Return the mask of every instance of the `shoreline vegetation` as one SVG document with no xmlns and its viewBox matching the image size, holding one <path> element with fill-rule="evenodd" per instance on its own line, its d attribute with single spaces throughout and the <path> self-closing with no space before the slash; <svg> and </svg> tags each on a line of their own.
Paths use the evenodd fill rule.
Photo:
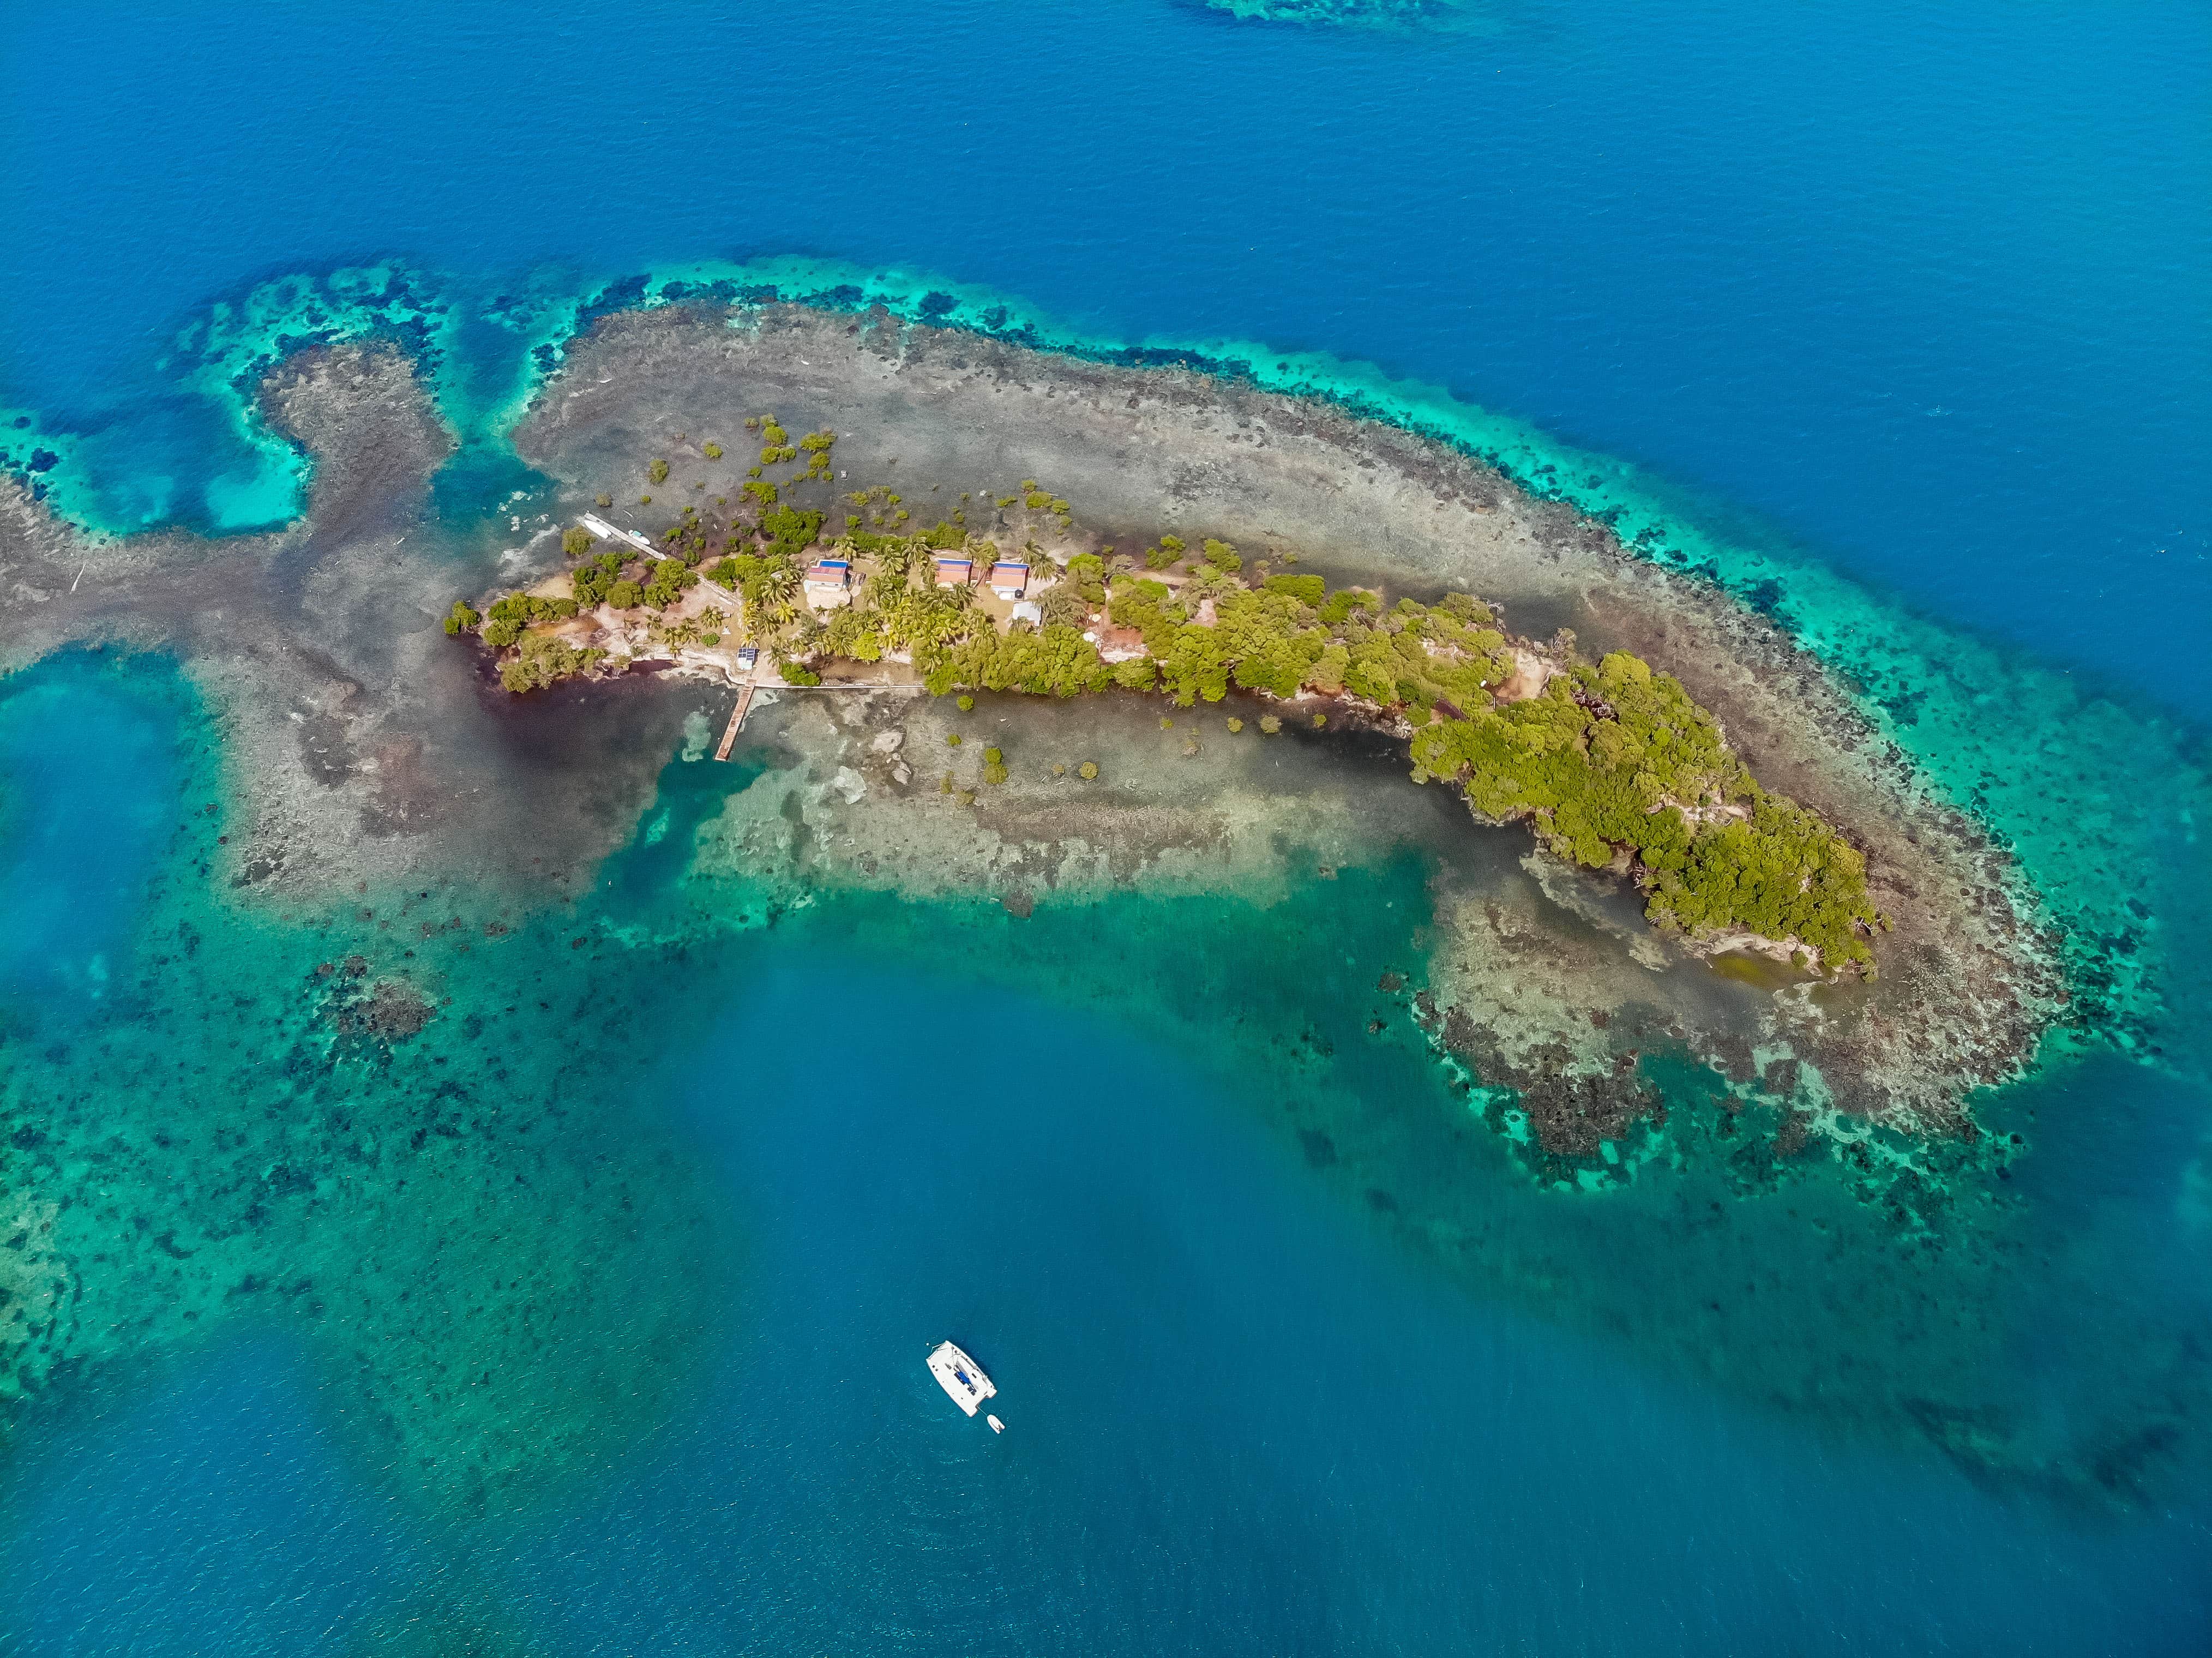
<svg viewBox="0 0 2212 1658">
<path fill-rule="evenodd" d="M 1242 690 L 1263 702 L 1258 736 L 1274 736 L 1285 723 L 1364 723 L 1407 744 L 1413 783 L 1455 786 L 1479 821 L 1528 823 L 1552 855 L 1633 880 L 1650 922 L 1707 950 L 1754 948 L 1808 975 L 1877 976 L 1873 941 L 1892 924 L 1869 897 L 1865 856 L 1815 811 L 1760 786 L 1710 714 L 1674 678 L 1626 650 L 1587 660 L 1565 628 L 1545 641 L 1510 634 L 1498 607 L 1458 590 L 1426 603 L 1299 570 L 1295 550 L 1249 560 L 1226 539 L 1161 535 L 1122 549 L 1079 529 L 1070 501 L 1029 478 L 1009 495 L 963 493 L 927 525 L 889 484 L 841 489 L 829 429 L 793 436 L 772 414 L 746 417 L 744 477 L 719 437 L 690 440 L 647 464 L 634 501 L 662 525 L 653 538 L 611 525 L 612 491 L 560 537 L 568 569 L 476 604 L 455 600 L 444 629 L 492 650 L 501 684 L 519 695 L 570 678 L 606 679 L 648 663 L 742 686 L 906 683 L 937 696 L 987 691 L 1066 698 L 1115 692 L 1163 697 L 1186 711 Z M 1006 780 L 1006 759 L 994 750 L 986 784 Z"/>
</svg>

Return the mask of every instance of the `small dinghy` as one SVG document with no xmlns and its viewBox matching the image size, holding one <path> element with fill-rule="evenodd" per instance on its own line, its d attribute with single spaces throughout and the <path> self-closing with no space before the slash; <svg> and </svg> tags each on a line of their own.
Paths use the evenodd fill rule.
<svg viewBox="0 0 2212 1658">
<path fill-rule="evenodd" d="M 986 1420 L 994 1433 L 1003 1433 L 1006 1426 L 1001 1420 L 994 1414 L 987 1414 Z"/>
</svg>

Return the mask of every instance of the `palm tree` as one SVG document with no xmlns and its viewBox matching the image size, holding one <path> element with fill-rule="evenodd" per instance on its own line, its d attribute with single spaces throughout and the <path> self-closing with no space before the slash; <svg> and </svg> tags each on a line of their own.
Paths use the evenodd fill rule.
<svg viewBox="0 0 2212 1658">
<path fill-rule="evenodd" d="M 772 562 L 762 572 L 756 584 L 758 598 L 763 610 L 772 615 L 781 610 L 788 610 L 798 599 L 799 580 L 798 571 L 787 561 L 778 560 Z"/>
</svg>

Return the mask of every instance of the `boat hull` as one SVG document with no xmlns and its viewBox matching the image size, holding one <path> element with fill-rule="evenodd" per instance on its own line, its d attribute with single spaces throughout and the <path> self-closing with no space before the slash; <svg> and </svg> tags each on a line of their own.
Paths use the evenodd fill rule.
<svg viewBox="0 0 2212 1658">
<path fill-rule="evenodd" d="M 970 1418 L 975 1417 L 981 1404 L 998 1392 L 991 1380 L 966 1352 L 948 1339 L 932 1351 L 927 1358 L 927 1368 L 950 1398 Z"/>
</svg>

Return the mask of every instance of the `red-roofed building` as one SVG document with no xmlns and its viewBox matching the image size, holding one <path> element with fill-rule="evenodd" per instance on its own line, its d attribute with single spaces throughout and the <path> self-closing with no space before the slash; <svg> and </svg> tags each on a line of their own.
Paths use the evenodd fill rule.
<svg viewBox="0 0 2212 1658">
<path fill-rule="evenodd" d="M 973 580 L 973 562 L 963 556 L 939 554 L 935 560 L 935 585 L 941 588 L 967 586 Z"/>
<path fill-rule="evenodd" d="M 823 559 L 809 567 L 805 572 L 803 581 L 805 596 L 809 604 L 817 608 L 830 607 L 850 602 L 851 570 L 849 562 L 842 559 Z"/>
<path fill-rule="evenodd" d="M 988 583 L 998 597 L 1012 600 L 1020 598 L 1025 591 L 1029 577 L 1029 567 L 1024 563 L 1000 561 L 992 566 Z"/>
</svg>

